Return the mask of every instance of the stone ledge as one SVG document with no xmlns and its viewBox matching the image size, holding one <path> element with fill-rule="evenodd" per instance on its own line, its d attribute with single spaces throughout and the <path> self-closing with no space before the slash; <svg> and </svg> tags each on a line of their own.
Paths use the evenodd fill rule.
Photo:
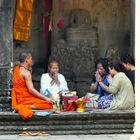
<svg viewBox="0 0 140 140">
<path fill-rule="evenodd" d="M 94 115 L 98 115 L 103 114 L 103 116 L 109 115 L 114 116 L 118 114 L 119 116 L 123 116 L 125 115 L 130 116 L 128 115 L 133 116 L 135 115 L 135 111 L 133 110 L 116 110 L 110 111 L 102 109 L 93 109 L 95 110 L 80 113 L 76 112 L 62 112 L 59 114 L 52 114 L 48 117 L 56 116 L 54 117 L 59 116 L 59 117 L 66 116 L 70 116 L 68 117 L 75 116 L 86 116 L 90 114 Z M 0 117 L 3 116 L 19 116 L 18 113 L 8 112 L 0 112 Z"/>
<path fill-rule="evenodd" d="M 72 112 L 63 112 L 59 114 L 52 114 L 49 116 L 41 117 L 43 116 L 38 116 L 34 115 L 31 119 L 28 120 L 31 121 L 38 120 L 38 121 L 43 119 L 48 120 L 56 121 L 57 119 L 57 121 L 61 120 L 65 120 L 66 121 L 72 119 L 72 121 L 84 120 L 88 121 L 86 120 L 92 120 L 96 119 L 96 121 L 99 120 L 107 120 L 105 121 L 110 120 L 110 121 L 113 120 L 114 122 L 116 121 L 112 119 L 116 119 L 118 121 L 123 119 L 123 121 L 127 122 L 129 120 L 134 120 L 135 118 L 135 114 L 134 110 L 118 111 L 117 110 L 115 111 L 98 110 L 94 110 L 92 111 L 82 113 Z M 18 114 L 19 113 L 7 112 L 0 112 L 0 120 L 20 120 L 20 121 L 22 120 Z"/>
<path fill-rule="evenodd" d="M 135 117 L 135 115 L 134 110 L 120 111 L 114 111 L 98 110 L 95 110 L 91 111 L 82 113 L 72 112 L 63 112 L 60 114 L 53 114 L 49 116 L 39 117 L 41 116 L 33 116 L 32 118 L 25 121 L 16 113 L 10 112 L 0 112 L 0 133 L 1 135 L 8 134 L 18 134 L 24 131 L 32 131 L 30 132 L 44 131 L 52 135 L 60 135 L 87 134 L 109 134 L 128 133 L 132 133 Z"/>
</svg>

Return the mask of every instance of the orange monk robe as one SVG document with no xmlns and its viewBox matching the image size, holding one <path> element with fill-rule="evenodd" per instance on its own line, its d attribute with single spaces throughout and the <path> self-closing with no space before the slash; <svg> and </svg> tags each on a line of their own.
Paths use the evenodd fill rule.
<svg viewBox="0 0 140 140">
<path fill-rule="evenodd" d="M 12 97 L 12 109 L 17 111 L 19 114 L 23 119 L 27 119 L 31 117 L 32 117 L 33 113 L 31 108 L 30 105 L 32 105 L 36 107 L 37 109 L 44 110 L 51 109 L 53 108 L 52 104 L 48 103 L 47 102 L 36 97 L 29 92 L 27 87 L 26 84 L 25 80 L 20 76 L 20 66 L 16 66 L 14 70 L 13 76 L 13 80 Z"/>
</svg>

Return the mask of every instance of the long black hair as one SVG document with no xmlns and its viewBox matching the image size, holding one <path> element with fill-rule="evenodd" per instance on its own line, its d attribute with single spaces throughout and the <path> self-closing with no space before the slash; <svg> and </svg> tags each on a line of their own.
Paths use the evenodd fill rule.
<svg viewBox="0 0 140 140">
<path fill-rule="evenodd" d="M 105 58 L 100 58 L 96 60 L 95 63 L 95 67 L 96 69 L 98 64 L 102 64 L 103 67 L 107 73 L 109 72 L 108 65 L 108 60 Z"/>
</svg>

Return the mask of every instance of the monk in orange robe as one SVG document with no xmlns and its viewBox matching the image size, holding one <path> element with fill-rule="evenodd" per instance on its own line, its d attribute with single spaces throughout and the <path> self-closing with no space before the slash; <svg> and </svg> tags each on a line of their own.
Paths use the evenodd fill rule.
<svg viewBox="0 0 140 140">
<path fill-rule="evenodd" d="M 29 69 L 32 65 L 32 57 L 30 53 L 21 53 L 19 57 L 20 61 L 20 65 L 19 65 L 14 68 L 13 75 L 13 82 L 12 95 L 11 93 L 12 99 L 12 108 L 15 112 L 16 110 L 22 118 L 25 119 L 31 118 L 33 114 L 32 109 L 49 110 L 53 108 L 54 101 L 51 99 L 47 97 L 46 97 L 38 92 L 33 86 L 32 78 L 31 73 L 29 70 Z"/>
</svg>

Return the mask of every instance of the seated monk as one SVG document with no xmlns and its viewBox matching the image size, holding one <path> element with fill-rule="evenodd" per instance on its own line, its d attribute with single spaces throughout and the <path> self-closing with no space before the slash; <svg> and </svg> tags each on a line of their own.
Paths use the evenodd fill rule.
<svg viewBox="0 0 140 140">
<path fill-rule="evenodd" d="M 13 75 L 13 80 L 12 97 L 12 108 L 15 112 L 16 110 L 22 118 L 25 119 L 31 118 L 33 114 L 32 109 L 49 110 L 53 108 L 54 101 L 51 99 L 41 94 L 35 89 L 33 85 L 31 73 L 29 70 L 29 69 L 32 65 L 32 58 L 31 53 L 21 53 L 19 56 L 20 65 L 19 65 L 14 68 Z"/>
</svg>

